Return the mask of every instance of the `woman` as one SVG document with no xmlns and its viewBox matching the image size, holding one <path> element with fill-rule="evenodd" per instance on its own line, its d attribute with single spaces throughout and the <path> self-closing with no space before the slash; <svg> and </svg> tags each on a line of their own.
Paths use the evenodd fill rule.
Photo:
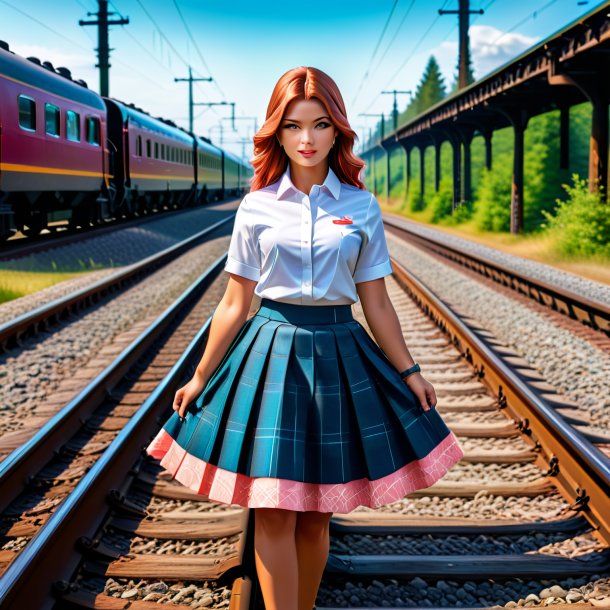
<svg viewBox="0 0 610 610">
<path fill-rule="evenodd" d="M 315 68 L 299 67 L 284 73 L 274 88 L 263 128 L 255 136 L 252 188 L 238 208 L 225 269 L 230 274 L 226 291 L 213 315 L 207 347 L 192 380 L 175 394 L 174 412 L 147 450 L 181 483 L 216 501 L 255 509 L 255 562 L 266 610 L 310 610 L 314 604 L 329 550 L 329 521 L 333 512 L 348 513 L 358 506 L 375 507 L 398 500 L 414 490 L 433 485 L 464 453 L 436 410 L 435 390 L 421 375 L 404 342 L 399 321 L 382 279 L 392 272 L 378 202 L 357 177 L 365 164 L 352 153 L 355 135 L 348 123 L 343 99 L 333 79 Z M 359 299 L 377 345 L 352 315 L 350 306 Z M 254 293 L 262 298 L 260 310 L 248 320 L 248 313 Z"/>
</svg>

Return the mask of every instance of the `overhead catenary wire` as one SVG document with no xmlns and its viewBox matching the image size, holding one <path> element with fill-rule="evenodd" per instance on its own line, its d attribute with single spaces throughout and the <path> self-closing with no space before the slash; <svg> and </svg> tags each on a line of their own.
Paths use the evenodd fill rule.
<svg viewBox="0 0 610 610">
<path fill-rule="evenodd" d="M 185 19 L 181 10 L 178 4 L 177 0 L 173 0 L 173 3 L 177 11 L 188 36 L 192 43 L 203 65 L 207 71 L 209 75 L 211 75 L 211 71 L 204 58 L 197 43 L 195 38 L 194 38 L 186 20 Z M 212 81 L 217 88 L 223 98 L 227 98 L 224 92 L 221 88 L 216 79 Z"/>
<path fill-rule="evenodd" d="M 404 23 L 407 17 L 410 13 L 414 5 L 416 0 L 411 0 L 409 5 L 392 38 L 388 44 L 383 54 L 379 59 L 373 71 L 374 73 L 378 70 L 380 65 L 389 51 L 401 30 Z"/>
<path fill-rule="evenodd" d="M 0 0 L 1 3 L 11 8 L 55 35 L 68 42 L 72 45 L 80 49 L 88 54 L 91 52 L 91 48 L 84 46 L 54 29 L 22 9 L 12 4 L 6 0 Z M 164 91 L 168 91 L 162 88 L 156 81 L 125 62 L 117 58 L 114 58 L 115 61 L 123 65 L 133 72 L 138 74 L 152 84 Z"/>
<path fill-rule="evenodd" d="M 187 69 L 191 67 L 189 63 L 176 48 L 155 19 L 150 12 L 140 0 L 135 0 L 156 29 L 161 45 L 164 40 L 166 44 Z M 199 83 L 195 81 L 195 85 L 202 96 L 205 100 L 209 100 L 209 99 L 205 91 L 199 87 Z M 193 76 L 202 76 L 196 69 L 192 69 Z M 157 62 L 163 64 L 151 53 L 147 51 L 147 53 L 151 54 Z M 117 7 L 112 0 L 110 0 L 114 8 L 118 11 Z M 175 74 L 172 70 L 162 66 L 172 74 Z M 215 115 L 220 116 L 217 111 L 213 109 Z"/>
<path fill-rule="evenodd" d="M 522 25 L 530 19 L 536 16 L 557 2 L 559 0 L 550 0 L 541 7 L 536 9 L 502 33 L 493 41 L 488 44 L 492 45 L 496 43 L 503 37 Z M 419 46 L 433 26 L 436 23 L 437 19 L 436 17 L 431 25 L 422 36 L 411 53 L 394 73 L 387 83 L 382 89 L 386 89 L 390 86 L 392 82 L 412 57 Z M 378 100 L 380 93 L 378 93 L 364 112 L 368 112 L 376 102 Z M 484 11 L 488 10 L 496 0 L 490 0 L 484 8 Z M 450 32 L 446 35 L 448 36 Z"/>
<path fill-rule="evenodd" d="M 359 95 L 362 88 L 368 77 L 370 69 L 374 60 L 376 54 L 380 46 L 381 42 L 390 23 L 395 10 L 399 0 L 395 0 L 378 39 L 371 57 L 367 68 L 354 97 L 352 101 L 352 105 L 353 107 Z"/>
</svg>

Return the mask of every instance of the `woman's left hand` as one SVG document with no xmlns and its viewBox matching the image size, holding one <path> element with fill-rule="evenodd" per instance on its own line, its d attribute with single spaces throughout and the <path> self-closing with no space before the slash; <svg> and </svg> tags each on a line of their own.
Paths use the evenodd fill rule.
<svg viewBox="0 0 610 610">
<path fill-rule="evenodd" d="M 419 401 L 425 412 L 436 406 L 437 400 L 434 388 L 419 372 L 411 374 L 403 380 L 413 392 Z"/>
</svg>

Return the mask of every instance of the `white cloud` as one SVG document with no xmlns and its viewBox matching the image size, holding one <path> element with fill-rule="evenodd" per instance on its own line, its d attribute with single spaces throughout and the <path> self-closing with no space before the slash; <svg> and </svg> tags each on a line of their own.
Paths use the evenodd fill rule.
<svg viewBox="0 0 610 610">
<path fill-rule="evenodd" d="M 471 48 L 471 55 L 476 78 L 480 78 L 521 54 L 538 40 L 515 32 L 505 33 L 492 26 L 472 26 L 470 30 Z"/>
<path fill-rule="evenodd" d="M 483 26 L 471 25 L 470 30 L 470 46 L 471 60 L 475 76 L 477 80 L 519 55 L 536 42 L 536 38 L 531 38 L 518 33 L 505 33 L 501 30 L 492 26 Z M 448 89 L 452 85 L 458 69 L 458 40 L 444 41 L 438 46 L 426 52 L 426 58 L 433 54 L 438 62 L 445 79 L 445 83 Z"/>
</svg>

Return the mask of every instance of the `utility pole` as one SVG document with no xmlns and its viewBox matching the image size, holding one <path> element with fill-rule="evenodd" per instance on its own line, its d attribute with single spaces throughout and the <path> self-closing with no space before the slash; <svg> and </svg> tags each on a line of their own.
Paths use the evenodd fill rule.
<svg viewBox="0 0 610 610">
<path fill-rule="evenodd" d="M 196 103 L 192 105 L 205 106 L 231 105 L 232 109 L 231 113 L 232 129 L 236 130 L 234 121 L 235 121 L 235 102 L 228 102 L 224 101 L 222 102 L 216 102 Z"/>
<path fill-rule="evenodd" d="M 108 13 L 108 0 L 98 0 L 98 5 L 99 9 L 97 13 L 88 12 L 87 16 L 97 15 L 98 19 L 95 21 L 89 21 L 79 20 L 79 26 L 98 25 L 98 45 L 97 49 L 99 63 L 95 66 L 100 68 L 100 96 L 109 97 L 109 52 L 114 49 L 109 49 L 109 40 L 108 25 L 122 25 L 129 24 L 129 18 L 121 18 L 113 21 L 109 21 L 108 17 L 117 13 L 112 12 Z"/>
<path fill-rule="evenodd" d="M 408 90 L 409 91 L 402 91 L 392 90 L 390 91 L 382 91 L 381 94 L 393 94 L 394 98 L 393 99 L 393 108 L 392 112 L 393 122 L 393 131 L 397 131 L 398 121 L 397 94 L 408 94 L 412 96 L 412 91 Z"/>
<path fill-rule="evenodd" d="M 458 85 L 459 89 L 465 88 L 468 84 L 468 73 L 467 69 L 469 61 L 469 14 L 484 14 L 483 9 L 469 11 L 469 0 L 459 0 L 459 10 L 447 10 L 439 9 L 439 15 L 448 14 L 458 14 L 459 24 L 459 78 Z"/>
<path fill-rule="evenodd" d="M 174 82 L 188 81 L 189 85 L 189 132 L 193 133 L 193 105 L 194 107 L 193 98 L 193 82 L 198 81 L 211 81 L 214 79 L 212 77 L 202 78 L 193 78 L 191 66 L 189 66 L 189 78 L 174 78 Z"/>
</svg>

